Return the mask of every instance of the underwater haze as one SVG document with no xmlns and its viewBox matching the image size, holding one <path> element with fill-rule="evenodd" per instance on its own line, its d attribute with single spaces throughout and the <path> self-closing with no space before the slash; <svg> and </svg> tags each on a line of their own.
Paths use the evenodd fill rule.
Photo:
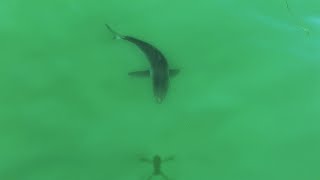
<svg viewBox="0 0 320 180">
<path fill-rule="evenodd" d="M 171 0 L 91 0 L 65 0 L 45 1 L 1 0 L 0 5 L 0 159 L 0 180 L 163 180 L 215 180 L 320 180 L 320 174 L 320 13 L 320 0 L 271 0 L 267 1 L 241 0 L 199 0 L 195 1 Z M 164 54 L 170 67 L 180 69 L 180 73 L 171 79 L 167 96 L 161 104 L 157 103 L 153 94 L 151 78 L 128 77 L 129 72 L 150 69 L 146 56 L 133 44 L 123 40 L 114 40 L 111 32 L 105 27 L 106 23 L 121 34 L 138 38 L 155 46 Z M 163 159 L 174 157 L 170 162 L 162 162 L 160 171 L 165 175 L 153 176 L 153 164 L 142 162 L 141 159 L 151 159 L 157 154 Z"/>
</svg>

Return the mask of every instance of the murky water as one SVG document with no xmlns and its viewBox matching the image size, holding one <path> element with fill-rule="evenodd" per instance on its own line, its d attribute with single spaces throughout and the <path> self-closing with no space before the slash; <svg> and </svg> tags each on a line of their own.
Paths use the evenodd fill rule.
<svg viewBox="0 0 320 180">
<path fill-rule="evenodd" d="M 313 180 L 320 179 L 319 167 L 320 155 L 320 93 L 320 3 L 316 0 L 288 0 L 290 7 L 289 11 L 284 1 L 216 1 L 202 0 L 194 1 L 144 0 L 130 1 L 120 0 L 92 1 L 60 0 L 51 2 L 37 0 L 27 1 L 17 0 L 13 1 L 5 0 L 0 2 L 0 81 L 1 85 L 0 102 L 0 179 L 7 180 L 104 180 L 147 180 L 152 173 L 152 165 L 140 162 L 141 158 L 151 158 L 157 153 L 163 158 L 173 156 L 175 160 L 162 164 L 162 170 L 171 180 L 190 179 L 213 180 L 269 180 L 300 179 Z M 128 72 L 148 69 L 149 65 L 143 53 L 133 45 L 124 41 L 112 39 L 112 34 L 104 27 L 106 22 L 120 33 L 144 40 L 158 47 L 167 57 L 170 67 L 181 69 L 180 74 L 172 79 L 167 97 L 162 104 L 157 104 L 152 93 L 151 79 L 128 77 Z M 153 179 L 162 179 L 157 176 Z"/>
</svg>

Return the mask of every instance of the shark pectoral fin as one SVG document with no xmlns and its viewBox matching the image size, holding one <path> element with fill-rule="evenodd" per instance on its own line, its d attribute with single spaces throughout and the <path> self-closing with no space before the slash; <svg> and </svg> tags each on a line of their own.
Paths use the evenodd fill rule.
<svg viewBox="0 0 320 180">
<path fill-rule="evenodd" d="M 140 77 L 149 77 L 150 75 L 150 71 L 148 70 L 144 70 L 146 71 L 139 71 L 129 72 L 128 74 L 129 76 Z"/>
<path fill-rule="evenodd" d="M 169 76 L 171 77 L 175 77 L 178 73 L 179 75 L 180 70 L 178 69 L 170 69 L 169 72 Z"/>
</svg>

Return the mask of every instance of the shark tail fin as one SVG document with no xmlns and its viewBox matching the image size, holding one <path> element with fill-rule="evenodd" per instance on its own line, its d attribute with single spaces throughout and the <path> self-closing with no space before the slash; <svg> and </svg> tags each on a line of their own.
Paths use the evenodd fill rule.
<svg viewBox="0 0 320 180">
<path fill-rule="evenodd" d="M 114 37 L 112 38 L 117 39 L 122 39 L 125 37 L 121 35 L 115 31 L 107 24 L 105 24 L 105 25 L 109 31 L 113 34 Z"/>
</svg>

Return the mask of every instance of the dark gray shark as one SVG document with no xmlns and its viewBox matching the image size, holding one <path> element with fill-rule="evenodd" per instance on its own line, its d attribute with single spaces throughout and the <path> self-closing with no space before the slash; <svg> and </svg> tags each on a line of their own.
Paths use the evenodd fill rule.
<svg viewBox="0 0 320 180">
<path fill-rule="evenodd" d="M 169 78 L 174 76 L 178 74 L 180 70 L 176 69 L 169 69 L 168 64 L 168 63 L 165 57 L 157 48 L 152 45 L 148 43 L 130 36 L 125 36 L 121 35 L 113 30 L 110 26 L 106 24 L 106 26 L 109 30 L 114 36 L 115 39 L 120 39 L 128 41 L 134 44 L 144 53 L 148 60 L 150 64 L 150 70 L 130 72 L 129 74 L 130 76 L 143 77 L 150 77 L 152 78 L 153 88 L 153 92 L 157 102 L 160 103 L 163 101 L 166 96 L 169 86 Z"/>
</svg>

